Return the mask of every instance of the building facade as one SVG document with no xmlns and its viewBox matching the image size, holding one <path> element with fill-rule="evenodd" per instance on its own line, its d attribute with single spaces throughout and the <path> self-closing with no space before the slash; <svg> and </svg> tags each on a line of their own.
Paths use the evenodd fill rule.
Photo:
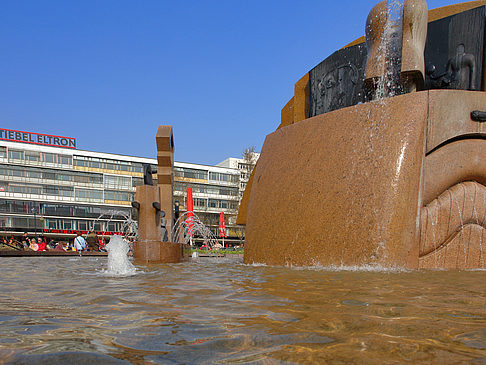
<svg viewBox="0 0 486 365">
<path fill-rule="evenodd" d="M 247 159 L 230 157 L 219 163 L 216 166 L 227 168 L 239 171 L 239 182 L 240 200 L 245 190 L 251 174 L 260 156 L 261 153 L 251 152 Z"/>
<path fill-rule="evenodd" d="M 126 223 L 132 212 L 131 203 L 134 199 L 136 186 L 143 184 L 143 164 L 151 164 L 154 170 L 158 167 L 156 159 L 78 150 L 72 138 L 41 135 L 34 133 L 0 130 L 0 165 L 0 235 L 20 235 L 24 232 L 68 238 L 74 236 L 76 231 L 86 232 L 93 229 L 99 233 L 109 235 L 127 231 Z M 186 187 L 193 187 L 194 213 L 217 235 L 219 214 L 222 210 L 227 218 L 227 229 L 232 237 L 243 237 L 243 229 L 234 225 L 238 209 L 239 199 L 239 180 L 240 172 L 236 169 L 175 162 L 174 171 L 174 200 L 179 202 L 181 213 L 186 209 Z"/>
</svg>

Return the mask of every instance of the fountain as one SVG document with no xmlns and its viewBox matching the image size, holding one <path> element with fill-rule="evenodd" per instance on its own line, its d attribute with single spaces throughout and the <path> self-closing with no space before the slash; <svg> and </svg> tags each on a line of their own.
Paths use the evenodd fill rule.
<svg viewBox="0 0 486 365">
<path fill-rule="evenodd" d="M 424 0 L 381 1 L 371 11 L 367 20 L 365 42 L 361 39 L 332 54 L 296 83 L 294 96 L 282 110 L 282 122 L 278 130 L 267 136 L 258 162 L 243 198 L 238 218 L 238 224 L 246 224 L 245 262 L 278 265 L 312 265 L 335 266 L 374 265 L 383 267 L 468 269 L 486 267 L 483 249 L 486 207 L 486 133 L 484 129 L 486 98 L 483 67 L 485 8 L 486 1 L 476 1 L 429 11 Z"/>
<path fill-rule="evenodd" d="M 119 217 L 123 217 L 123 223 L 121 227 L 120 232 L 123 237 L 129 236 L 135 239 L 137 238 L 138 230 L 138 225 L 136 221 L 132 217 L 130 214 L 124 211 L 114 209 L 103 213 L 98 216 L 92 223 L 91 228 L 87 234 L 95 232 L 95 228 L 97 224 L 100 220 L 104 218 L 106 227 L 108 227 L 109 223 L 112 221 L 120 219 Z M 110 235 L 113 234 L 102 230 L 102 239 L 106 235 Z"/>
<path fill-rule="evenodd" d="M 183 244 L 190 244 L 190 240 L 193 235 L 197 234 L 202 237 L 203 241 L 211 248 L 219 244 L 218 240 L 208 227 L 204 224 L 198 216 L 193 211 L 192 214 L 193 220 L 193 224 L 192 228 L 193 234 L 184 236 L 184 232 L 187 231 L 188 226 L 187 225 L 188 212 L 184 212 L 184 213 L 180 215 L 178 219 L 175 223 L 173 229 L 171 233 L 171 241 L 177 241 L 181 238 L 178 237 L 183 237 Z"/>
<path fill-rule="evenodd" d="M 120 236 L 111 237 L 107 271 L 104 257 L 3 257 L 0 261 L 0 364 L 63 364 L 67 363 L 142 364 L 280 363 L 284 364 L 357 363 L 482 363 L 486 357 L 485 270 L 405 270 L 393 268 L 391 263 L 412 267 L 448 267 L 452 247 L 455 267 L 471 267 L 471 257 L 483 259 L 482 237 L 486 216 L 486 185 L 481 134 L 480 123 L 486 116 L 480 109 L 485 100 L 483 94 L 477 91 L 441 90 L 409 92 L 434 85 L 478 85 L 478 77 L 456 67 L 461 64 L 472 66 L 469 45 L 462 48 L 451 42 L 450 62 L 428 64 L 422 87 L 418 72 L 404 73 L 402 56 L 399 83 L 381 84 L 383 75 L 365 77 L 366 49 L 361 41 L 337 52 L 351 61 L 360 55 L 360 62 L 325 64 L 313 70 L 309 79 L 297 83 L 291 114 L 286 106 L 280 130 L 267 137 L 262 157 L 244 198 L 247 202 L 251 191 L 245 261 L 315 265 L 310 267 L 288 267 L 242 263 L 236 258 L 189 260 L 178 264 L 152 265 L 134 271 L 126 256 L 127 246 Z M 159 260 L 166 226 L 168 240 L 181 243 L 187 215 L 182 215 L 173 225 L 171 197 L 164 194 L 171 188 L 171 158 L 159 148 L 159 186 L 150 185 L 151 174 L 146 166 L 146 184 L 138 189 L 136 203 L 140 229 L 135 247 L 143 263 Z M 434 27 L 429 23 L 427 37 L 458 26 L 447 7 Z M 208 232 L 194 215 L 194 227 L 202 236 Z M 130 220 L 126 231 L 135 232 L 136 223 Z M 474 4 L 458 6 L 461 12 L 474 8 Z M 409 9 L 405 0 L 402 12 L 407 20 Z M 139 248 L 156 247 L 149 256 Z M 312 118 L 303 117 L 305 110 L 312 114 Z M 408 30 L 403 23 L 402 40 Z M 433 10 L 428 19 L 438 19 Z M 214 236 L 207 235 L 210 246 Z"/>
<path fill-rule="evenodd" d="M 111 237 L 109 242 L 106 246 L 106 250 L 108 253 L 108 259 L 107 270 L 104 272 L 108 275 L 119 276 L 126 276 L 133 275 L 136 271 L 136 269 L 130 261 L 128 257 L 128 253 L 130 248 L 128 242 L 124 241 L 122 237 L 117 235 Z"/>
<path fill-rule="evenodd" d="M 153 185 L 151 165 L 144 165 L 144 185 L 136 187 L 136 201 L 132 202 L 132 206 L 136 209 L 136 214 L 138 218 L 138 231 L 137 240 L 134 245 L 134 249 L 133 254 L 136 261 L 146 263 L 150 262 L 155 263 L 173 263 L 180 262 L 182 257 L 182 248 L 181 243 L 177 241 L 173 242 L 162 241 L 165 237 L 165 232 L 170 232 L 172 226 L 173 208 L 172 200 L 173 180 L 173 174 L 172 169 L 174 161 L 174 144 L 172 130 L 172 126 L 159 126 L 156 137 L 158 154 L 157 152 L 158 168 L 157 173 L 158 183 L 157 187 Z M 166 224 L 162 227 L 162 222 Z M 162 229 L 165 231 L 163 236 Z"/>
</svg>

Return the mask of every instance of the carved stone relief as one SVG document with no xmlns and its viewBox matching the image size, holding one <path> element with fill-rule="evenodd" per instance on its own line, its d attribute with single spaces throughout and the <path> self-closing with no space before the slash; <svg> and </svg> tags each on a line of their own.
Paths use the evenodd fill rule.
<svg viewBox="0 0 486 365">
<path fill-rule="evenodd" d="M 364 90 L 363 92 L 364 70 L 366 59 L 366 48 L 364 43 L 337 51 L 330 56 L 309 72 L 310 80 L 310 91 L 311 95 L 310 112 L 310 116 L 314 116 L 345 107 L 357 104 L 365 101 Z"/>
<path fill-rule="evenodd" d="M 426 72 L 425 89 L 447 89 L 480 90 L 482 74 L 482 69 L 484 41 L 485 13 L 485 7 L 483 6 L 429 23 L 425 52 Z"/>
</svg>

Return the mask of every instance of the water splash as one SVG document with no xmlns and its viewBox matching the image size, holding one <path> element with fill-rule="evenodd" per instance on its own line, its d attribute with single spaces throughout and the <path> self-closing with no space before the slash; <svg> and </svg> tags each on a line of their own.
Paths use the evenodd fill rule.
<svg viewBox="0 0 486 365">
<path fill-rule="evenodd" d="M 377 264 L 349 265 L 323 265 L 316 263 L 317 264 L 310 265 L 300 266 L 288 264 L 286 267 L 292 270 L 300 271 L 303 270 L 317 271 L 330 272 L 370 272 L 393 273 L 404 273 L 413 272 L 413 270 L 398 266 L 394 266 L 390 267 Z M 268 265 L 263 263 L 253 262 L 255 263 L 241 264 L 248 267 L 272 267 L 272 265 Z"/>
<path fill-rule="evenodd" d="M 129 247 L 128 242 L 124 241 L 122 237 L 118 235 L 113 235 L 106 247 L 108 254 L 108 263 L 107 270 L 103 272 L 108 275 L 117 276 L 130 276 L 136 274 L 136 269 L 130 261 L 128 257 Z"/>
<path fill-rule="evenodd" d="M 211 231 L 201 220 L 195 213 L 193 213 L 194 223 L 193 230 L 194 234 L 199 234 L 204 239 L 205 243 L 211 247 L 211 248 L 219 242 L 216 237 Z M 172 230 L 170 238 L 171 242 L 179 242 L 181 237 L 187 230 L 186 219 L 187 221 L 187 212 L 182 213 L 174 225 Z M 185 235 L 183 241 L 186 245 L 190 242 L 191 236 L 189 235 Z"/>
<path fill-rule="evenodd" d="M 386 9 L 387 13 L 385 27 L 380 42 L 378 55 L 384 58 L 385 66 L 385 73 L 375 81 L 375 92 L 374 99 L 380 100 L 400 94 L 403 92 L 400 79 L 402 44 L 403 24 L 403 14 L 404 0 L 387 0 Z"/>
<path fill-rule="evenodd" d="M 124 237 L 131 236 L 135 241 L 138 237 L 138 223 L 134 220 L 132 218 L 130 214 L 126 212 L 118 210 L 109 210 L 111 211 L 104 212 L 93 221 L 90 232 L 95 231 L 94 226 L 95 228 L 97 222 L 98 222 L 103 218 L 108 218 L 108 220 L 104 222 L 106 228 L 110 222 L 116 220 L 120 219 L 116 217 L 122 217 L 124 218 L 122 227 L 121 228 L 122 236 Z M 102 230 L 106 232 L 105 228 Z"/>
</svg>

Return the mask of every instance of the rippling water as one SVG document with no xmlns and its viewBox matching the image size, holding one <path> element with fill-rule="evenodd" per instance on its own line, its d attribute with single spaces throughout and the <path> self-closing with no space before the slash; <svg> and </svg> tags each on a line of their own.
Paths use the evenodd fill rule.
<svg viewBox="0 0 486 365">
<path fill-rule="evenodd" d="M 0 258 L 0 363 L 31 364 L 47 363 L 72 364 L 92 363 L 179 364 L 249 363 L 254 364 L 377 363 L 486 363 L 486 271 L 422 271 L 400 272 L 346 271 L 319 269 L 295 269 L 278 267 L 246 266 L 236 259 L 201 258 L 179 264 L 138 267 L 138 274 L 128 277 L 110 277 L 103 273 L 107 263 L 106 258 L 91 258 L 40 257 L 36 258 Z"/>
</svg>

